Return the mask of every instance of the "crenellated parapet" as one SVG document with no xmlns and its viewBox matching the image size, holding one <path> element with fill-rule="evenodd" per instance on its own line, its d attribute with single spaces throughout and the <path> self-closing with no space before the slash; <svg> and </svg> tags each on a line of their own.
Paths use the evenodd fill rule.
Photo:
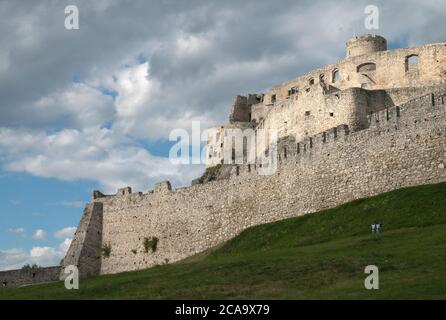
<svg viewBox="0 0 446 320">
<path fill-rule="evenodd" d="M 139 269 L 178 261 L 217 246 L 252 226 L 310 213 L 333 207 L 350 201 L 403 187 L 446 181 L 446 83 L 441 76 L 444 71 L 446 46 L 439 44 L 383 52 L 385 44 L 376 38 L 376 47 L 365 40 L 363 49 L 352 49 L 347 59 L 275 88 L 263 97 L 255 95 L 236 98 L 229 123 L 211 128 L 212 146 L 210 155 L 225 173 L 221 179 L 205 182 L 196 181 L 193 186 L 174 189 L 168 181 L 158 183 L 148 192 L 132 192 L 130 187 L 119 189 L 115 195 L 105 195 L 98 191 L 93 192 L 92 202 L 88 204 L 64 262 L 79 264 L 84 275 L 105 274 Z M 224 146 L 226 130 L 243 129 L 255 131 L 260 128 L 278 130 L 276 171 L 264 175 L 265 163 L 260 161 L 238 165 L 221 165 L 221 151 Z M 144 250 L 144 240 L 158 238 L 156 252 Z M 419 56 L 418 65 L 406 65 L 407 58 Z M 110 253 L 107 257 L 100 252 L 103 245 L 109 245 Z M 340 73 L 333 83 L 334 70 Z M 439 62 L 432 62 L 434 55 Z M 273 103 L 269 100 L 275 94 Z"/>
<path fill-rule="evenodd" d="M 78 265 L 82 276 L 89 276 L 135 270 L 178 261 L 218 246 L 250 227 L 331 208 L 347 202 L 404 187 L 442 182 L 446 180 L 446 43 L 386 51 L 386 40 L 378 35 L 353 38 L 347 45 L 347 58 L 271 89 L 268 93 L 239 96 L 234 100 L 229 123 L 209 129 L 208 157 L 221 174 L 218 179 L 197 180 L 192 186 L 174 189 L 168 181 L 159 182 L 148 192 L 132 192 L 131 187 L 120 188 L 114 195 L 93 190 L 92 201 L 87 205 L 70 247 L 60 267 L 42 272 L 42 279 L 52 278 L 66 265 Z M 265 162 L 259 161 L 237 165 L 221 164 L 225 142 L 225 132 L 231 130 L 250 130 L 259 135 L 259 129 L 276 129 L 279 140 L 267 154 L 271 155 L 277 149 L 275 171 L 265 174 Z M 0 274 L 2 280 L 14 285 L 29 281 L 29 275 L 19 272 Z M 156 250 L 146 250 L 146 239 L 157 239 Z"/>
<path fill-rule="evenodd" d="M 342 148 L 344 144 L 354 141 L 359 144 L 364 143 L 378 143 L 381 135 L 389 132 L 389 130 L 397 131 L 409 125 L 415 125 L 420 122 L 424 122 L 441 116 L 446 118 L 446 89 L 442 89 L 413 99 L 399 106 L 386 107 L 385 109 L 373 112 L 366 116 L 367 124 L 367 128 L 357 131 L 352 131 L 348 125 L 343 124 L 329 129 L 312 136 L 309 136 L 300 141 L 296 141 L 293 139 L 287 139 L 280 141 L 277 150 L 278 163 L 279 165 L 278 172 L 280 172 L 280 166 L 287 162 L 294 161 L 298 167 L 299 159 L 304 159 L 310 155 L 314 158 L 317 157 L 322 157 L 329 151 L 336 149 L 337 147 Z M 173 189 L 169 181 L 164 181 L 155 184 L 153 191 L 145 193 L 138 193 L 133 195 L 144 196 L 155 197 L 159 195 L 173 194 L 178 191 L 183 192 L 186 190 L 195 190 L 201 187 L 199 183 L 190 187 L 184 187 L 177 189 Z M 258 169 L 261 168 L 261 163 L 253 163 L 255 164 L 234 165 L 227 178 L 229 179 L 240 176 L 243 173 L 249 173 L 258 175 Z M 117 195 L 103 195 L 94 199 L 101 201 L 105 201 L 110 198 L 126 196 L 132 196 L 131 187 L 126 187 L 118 190 Z M 207 182 L 210 184 L 217 184 L 221 182 L 220 180 L 215 182 Z M 98 192 L 94 190 L 94 195 Z"/>
<path fill-rule="evenodd" d="M 352 136 L 352 139 L 370 138 L 370 144 L 371 143 L 379 143 L 379 136 L 374 136 L 370 137 L 370 133 L 381 131 L 385 132 L 389 129 L 395 130 L 399 130 L 402 125 L 406 126 L 409 124 L 416 124 L 422 121 L 425 122 L 431 118 L 435 118 L 439 116 L 446 116 L 446 89 L 442 89 L 413 99 L 402 105 L 385 108 L 376 112 L 372 112 L 366 117 L 367 121 L 367 128 L 362 130 L 352 132 L 348 125 L 341 125 L 302 140 L 302 141 L 291 144 L 279 145 L 279 161 L 294 156 L 298 157 L 307 153 L 315 149 L 324 150 L 325 147 L 328 150 L 332 148 L 334 144 L 338 144 L 342 145 L 346 138 Z M 377 138 L 377 141 L 372 140 Z"/>
<path fill-rule="evenodd" d="M 383 99 L 384 107 L 367 115 L 367 128 L 353 132 L 348 125 L 342 124 L 300 140 L 282 138 L 277 149 L 277 171 L 270 175 L 262 175 L 262 163 L 227 166 L 228 172 L 227 178 L 174 190 L 168 181 L 157 183 L 152 191 L 144 193 L 134 192 L 128 187 L 121 189 L 114 195 L 104 195 L 95 191 L 93 202 L 87 205 L 85 212 L 63 264 L 75 264 L 79 266 L 83 275 L 105 274 L 140 269 L 177 261 L 212 248 L 233 237 L 248 227 L 322 210 L 350 201 L 407 186 L 446 181 L 446 90 L 440 89 L 395 106 Z M 144 240 L 158 238 L 157 251 L 148 253 L 144 248 Z M 105 244 L 111 253 L 106 257 L 100 252 Z"/>
<path fill-rule="evenodd" d="M 355 36 L 346 43 L 347 56 L 336 62 L 275 86 L 263 94 L 238 95 L 231 108 L 229 123 L 209 129 L 216 135 L 210 135 L 207 146 L 209 151 L 208 166 L 213 166 L 222 163 L 225 145 L 219 140 L 212 137 L 221 136 L 233 126 L 243 127 L 250 126 L 258 132 L 272 130 L 277 130 L 279 140 L 291 135 L 298 141 L 340 125 L 348 125 L 352 133 L 368 127 L 367 116 L 371 114 L 406 102 L 427 92 L 432 88 L 446 86 L 446 42 L 392 50 L 387 50 L 387 40 L 383 37 L 376 35 Z"/>
</svg>

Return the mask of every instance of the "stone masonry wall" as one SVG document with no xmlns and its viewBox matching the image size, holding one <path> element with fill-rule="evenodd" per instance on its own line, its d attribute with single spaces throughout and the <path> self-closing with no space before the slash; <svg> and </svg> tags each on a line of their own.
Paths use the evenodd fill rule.
<svg viewBox="0 0 446 320">
<path fill-rule="evenodd" d="M 231 112 L 231 120 L 252 123 L 257 130 L 268 131 L 272 129 L 277 130 L 279 140 L 291 135 L 298 141 L 338 125 L 348 124 L 352 132 L 363 128 L 366 114 L 388 106 L 389 102 L 399 105 L 416 97 L 422 95 L 421 91 L 433 87 L 446 85 L 446 43 L 440 43 L 386 51 L 386 40 L 378 36 L 367 35 L 351 39 L 347 45 L 347 57 L 333 64 L 314 70 L 307 74 L 273 87 L 267 93 L 236 97 Z M 388 96 L 384 94 L 380 97 L 386 99 L 385 103 L 376 100 L 379 96 L 364 101 L 364 91 L 354 93 L 355 89 L 367 89 L 370 93 L 389 92 Z M 223 154 L 221 144 L 210 139 L 207 146 L 217 154 Z M 210 155 L 208 167 L 223 161 L 218 156 Z"/>
<path fill-rule="evenodd" d="M 60 278 L 64 280 L 64 268 L 69 265 L 75 265 L 79 267 L 79 275 L 83 277 L 99 274 L 100 270 L 102 242 L 103 205 L 99 202 L 94 202 L 87 205 L 85 209 L 79 225 L 76 231 L 69 249 L 61 264 L 63 268 L 61 271 Z"/>
<path fill-rule="evenodd" d="M 103 204 L 102 242 L 111 245 L 111 256 L 97 260 L 97 266 L 103 274 L 146 268 L 154 265 L 177 261 L 215 246 L 233 237 L 248 227 L 318 211 L 360 198 L 374 195 L 402 187 L 446 181 L 446 118 L 445 91 L 440 91 L 433 95 L 427 95 L 413 100 L 403 105 L 383 110 L 368 117 L 368 129 L 351 133 L 347 126 L 339 126 L 295 144 L 287 145 L 286 156 L 284 149 L 280 149 L 280 161 L 277 173 L 270 176 L 262 176 L 257 173 L 259 167 L 249 166 L 235 167 L 229 179 L 173 190 L 168 184 L 158 185 L 156 189 L 147 193 L 120 192 L 116 195 L 96 198 L 92 203 Z M 156 252 L 144 251 L 144 238 L 158 237 L 159 241 Z"/>
<path fill-rule="evenodd" d="M 446 43 L 438 43 L 409 48 L 405 48 L 386 51 L 380 51 L 348 58 L 342 60 L 334 64 L 326 66 L 322 68 L 314 70 L 307 74 L 273 87 L 269 92 L 265 94 L 264 101 L 265 105 L 273 103 L 271 97 L 274 96 L 277 103 L 284 101 L 289 98 L 288 90 L 296 86 L 304 99 L 306 93 L 309 93 L 321 85 L 330 86 L 342 90 L 353 87 L 361 87 L 373 90 L 396 88 L 428 86 L 446 84 Z M 406 70 L 406 58 L 412 55 L 418 55 L 418 64 L 414 66 L 413 70 Z M 358 71 L 359 67 L 368 63 L 374 63 L 377 70 L 365 72 Z M 334 82 L 333 73 L 337 69 L 339 73 L 339 79 Z"/>
<path fill-rule="evenodd" d="M 6 288 L 14 287 L 18 287 L 26 285 L 49 282 L 58 281 L 60 272 L 60 267 L 55 267 L 22 269 L 18 270 L 4 271 L 0 272 L 0 286 Z"/>
</svg>

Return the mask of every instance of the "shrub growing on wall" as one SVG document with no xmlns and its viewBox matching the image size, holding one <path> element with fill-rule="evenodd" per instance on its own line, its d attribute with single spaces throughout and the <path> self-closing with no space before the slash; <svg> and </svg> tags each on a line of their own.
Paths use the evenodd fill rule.
<svg viewBox="0 0 446 320">
<path fill-rule="evenodd" d="M 199 183 L 214 181 L 216 180 L 219 172 L 222 167 L 222 164 L 218 164 L 218 165 L 212 167 L 208 167 L 200 178 L 198 178 Z"/>
<path fill-rule="evenodd" d="M 41 268 L 36 264 L 30 265 L 31 264 L 27 264 L 23 266 L 22 269 L 23 270 L 29 270 L 37 269 Z"/>
<path fill-rule="evenodd" d="M 152 237 L 148 238 L 144 238 L 144 242 L 143 243 L 145 252 L 148 253 L 150 249 L 153 252 L 155 252 L 157 248 L 157 246 L 159 239 L 156 237 Z"/>
<path fill-rule="evenodd" d="M 111 251 L 111 245 L 109 244 L 104 244 L 102 248 L 102 253 L 103 257 L 107 258 L 110 257 Z"/>
</svg>

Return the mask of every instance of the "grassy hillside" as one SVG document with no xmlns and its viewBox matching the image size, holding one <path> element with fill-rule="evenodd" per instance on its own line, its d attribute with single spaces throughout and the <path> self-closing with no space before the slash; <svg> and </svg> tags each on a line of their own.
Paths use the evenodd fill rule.
<svg viewBox="0 0 446 320">
<path fill-rule="evenodd" d="M 79 291 L 66 291 L 62 282 L 15 289 L 0 289 L 0 299 L 120 299 L 356 299 L 446 299 L 446 183 L 441 184 L 404 189 L 357 201 L 315 214 L 255 227 L 247 230 L 218 249 L 207 255 L 200 255 L 176 264 L 161 266 L 146 270 L 92 278 L 81 280 Z M 380 290 L 369 291 L 364 289 L 364 267 L 371 264 L 380 267 Z M 380 240 L 372 238 L 370 224 L 376 222 L 384 224 Z"/>
</svg>

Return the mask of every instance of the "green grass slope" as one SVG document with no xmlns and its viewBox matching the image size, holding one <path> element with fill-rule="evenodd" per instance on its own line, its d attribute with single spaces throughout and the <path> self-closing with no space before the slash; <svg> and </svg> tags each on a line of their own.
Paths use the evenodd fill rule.
<svg viewBox="0 0 446 320">
<path fill-rule="evenodd" d="M 446 183 L 403 189 L 366 199 L 359 200 L 322 212 L 250 228 L 208 255 L 200 255 L 175 264 L 155 267 L 150 269 L 85 279 L 81 279 L 80 290 L 66 291 L 62 282 L 14 289 L 0 289 L 0 299 L 442 299 L 446 298 Z M 380 268 L 380 290 L 366 290 L 364 286 L 364 267 L 373 264 Z M 383 230 L 379 240 L 372 238 L 370 225 L 375 222 L 383 223 Z"/>
</svg>

